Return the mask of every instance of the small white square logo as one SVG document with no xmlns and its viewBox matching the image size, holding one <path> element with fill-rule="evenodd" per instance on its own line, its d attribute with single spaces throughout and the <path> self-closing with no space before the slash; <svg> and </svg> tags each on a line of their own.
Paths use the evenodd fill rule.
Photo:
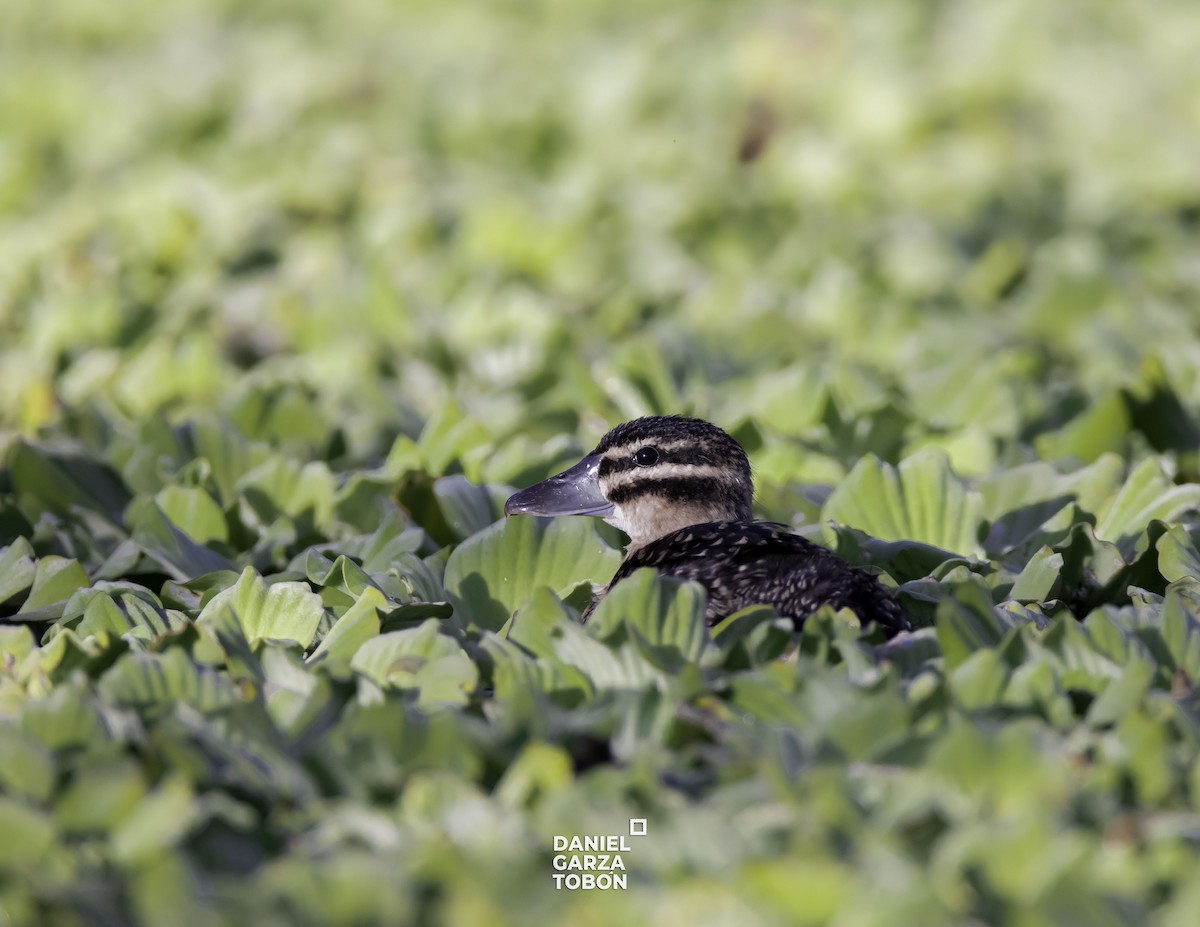
<svg viewBox="0 0 1200 927">
<path fill-rule="evenodd" d="M 630 836 L 645 836 L 647 833 L 647 819 L 629 819 L 629 832 Z"/>
</svg>

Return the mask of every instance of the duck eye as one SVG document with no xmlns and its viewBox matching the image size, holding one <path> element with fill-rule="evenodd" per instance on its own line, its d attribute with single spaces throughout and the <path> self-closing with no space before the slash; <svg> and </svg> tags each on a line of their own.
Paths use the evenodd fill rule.
<svg viewBox="0 0 1200 927">
<path fill-rule="evenodd" d="M 647 467 L 652 466 L 658 462 L 659 456 L 658 450 L 654 447 L 650 446 L 640 448 L 632 457 L 636 465 L 642 467 Z"/>
</svg>

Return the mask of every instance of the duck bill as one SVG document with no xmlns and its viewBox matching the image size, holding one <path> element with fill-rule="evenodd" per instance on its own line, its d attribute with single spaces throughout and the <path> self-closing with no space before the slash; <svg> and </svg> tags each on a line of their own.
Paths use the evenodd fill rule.
<svg viewBox="0 0 1200 927">
<path fill-rule="evenodd" d="M 589 515 L 602 516 L 613 512 L 613 506 L 604 499 L 600 489 L 598 473 L 600 460 L 600 455 L 589 455 L 569 469 L 512 495 L 505 504 L 505 515 L 527 514 L 544 516 L 563 515 Z"/>
</svg>

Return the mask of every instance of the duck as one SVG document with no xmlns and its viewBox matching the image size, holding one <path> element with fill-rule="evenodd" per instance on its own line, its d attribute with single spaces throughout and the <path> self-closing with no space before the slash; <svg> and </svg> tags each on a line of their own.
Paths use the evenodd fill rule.
<svg viewBox="0 0 1200 927">
<path fill-rule="evenodd" d="M 745 449 L 723 429 L 703 419 L 673 415 L 640 417 L 612 428 L 588 455 L 570 468 L 508 497 L 504 515 L 575 515 L 600 517 L 629 536 L 624 558 L 609 584 L 596 593 L 581 617 L 586 622 L 606 593 L 640 568 L 650 567 L 663 574 L 699 582 L 707 591 L 706 622 L 711 626 L 750 605 L 767 605 L 798 627 L 823 605 L 852 610 L 864 625 L 874 621 L 889 637 L 911 629 L 910 622 L 886 586 L 876 576 L 850 564 L 825 547 L 793 533 L 783 524 L 754 520 L 752 470 Z"/>
</svg>

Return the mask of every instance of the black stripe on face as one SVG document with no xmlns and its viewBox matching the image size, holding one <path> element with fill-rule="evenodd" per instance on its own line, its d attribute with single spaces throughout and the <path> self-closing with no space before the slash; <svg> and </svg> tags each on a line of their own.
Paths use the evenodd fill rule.
<svg viewBox="0 0 1200 927">
<path fill-rule="evenodd" d="M 730 466 L 730 461 L 720 459 L 706 447 L 693 445 L 664 450 L 651 443 L 647 443 L 631 448 L 627 454 L 623 453 L 618 457 L 604 456 L 600 463 L 598 474 L 601 478 L 614 474 L 626 472 L 639 468 L 634 459 L 634 454 L 642 447 L 655 447 L 660 452 L 656 464 L 644 468 L 648 475 L 652 473 L 655 465 L 664 464 L 675 464 L 721 466 Z"/>
<path fill-rule="evenodd" d="M 623 486 L 616 487 L 607 494 L 608 501 L 619 506 L 642 496 L 652 496 L 671 502 L 680 502 L 702 500 L 723 500 L 736 497 L 736 489 L 725 482 L 709 477 L 681 477 L 654 479 L 649 468 L 646 478 Z"/>
</svg>

